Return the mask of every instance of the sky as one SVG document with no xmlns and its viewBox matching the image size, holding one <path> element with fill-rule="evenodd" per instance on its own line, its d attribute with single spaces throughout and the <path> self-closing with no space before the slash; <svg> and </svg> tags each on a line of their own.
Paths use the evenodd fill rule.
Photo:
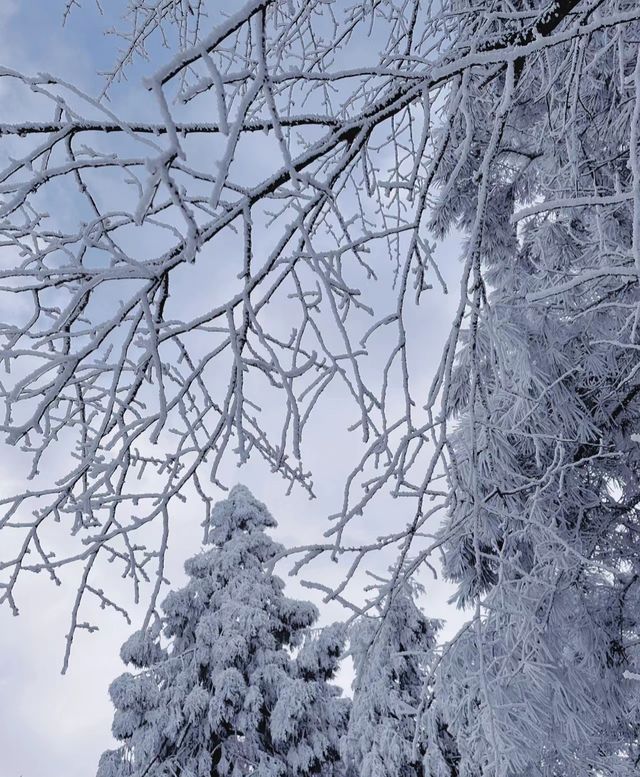
<svg viewBox="0 0 640 777">
<path fill-rule="evenodd" d="M 0 610 L 0 777 L 87 777 L 94 774 L 100 753 L 113 744 L 110 735 L 112 711 L 107 692 L 108 684 L 125 669 L 118 656 L 119 647 L 142 617 L 142 609 L 131 609 L 132 626 L 111 612 L 101 614 L 98 633 L 80 633 L 68 673 L 62 677 L 60 671 L 74 587 L 72 574 L 63 578 L 63 585 L 57 588 L 41 575 L 26 580 L 19 591 L 20 616 L 14 618 L 6 608 Z M 90 90 L 97 84 L 95 73 L 106 68 L 113 53 L 113 40 L 100 35 L 103 23 L 93 3 L 73 13 L 64 29 L 61 25 L 64 0 L 41 3 L 2 0 L 0 7 L 0 65 L 27 72 L 47 71 L 74 80 Z M 343 429 L 349 420 L 340 397 L 329 398 L 324 416 L 309 429 L 307 465 L 313 469 L 318 498 L 311 502 L 299 491 L 287 497 L 283 482 L 255 461 L 238 471 L 230 461 L 225 470 L 228 483 L 244 482 L 269 508 L 279 523 L 276 538 L 288 546 L 303 544 L 321 536 L 337 500 L 336 485 L 353 464 L 358 448 Z M 440 354 L 440 345 L 448 331 L 456 301 L 435 290 L 414 323 L 421 336 L 423 378 L 426 383 Z M 187 507 L 171 516 L 176 528 L 169 551 L 167 574 L 173 587 L 183 582 L 182 562 L 200 549 L 201 526 Z M 429 616 L 449 618 L 446 633 L 453 633 L 461 619 L 446 602 L 452 591 L 446 583 L 423 576 L 419 580 L 428 587 L 423 603 Z M 9 494 L 20 481 L 24 463 L 19 452 L 0 443 L 0 493 Z M 403 507 L 389 498 L 378 500 L 365 531 L 386 526 L 400 517 Z M 458 276 L 457 242 L 453 239 L 441 245 L 442 270 L 453 287 Z M 0 109 L 6 122 L 20 110 L 15 93 L 2 84 L 0 88 Z M 320 602 L 318 596 L 300 585 L 300 580 L 287 578 L 287 594 Z M 336 575 L 328 560 L 314 568 L 315 580 L 332 582 Z M 339 605 L 322 608 L 323 623 L 345 616 Z M 134 77 L 121 94 L 125 101 L 139 86 Z M 340 681 L 348 687 L 350 676 L 346 666 Z M 364 585 L 366 577 L 357 578 Z"/>
</svg>

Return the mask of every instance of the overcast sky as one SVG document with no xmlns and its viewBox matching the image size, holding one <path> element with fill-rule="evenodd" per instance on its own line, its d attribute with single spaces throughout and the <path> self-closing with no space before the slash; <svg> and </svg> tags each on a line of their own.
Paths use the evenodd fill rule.
<svg viewBox="0 0 640 777">
<path fill-rule="evenodd" d="M 118 656 L 119 647 L 133 629 L 141 612 L 132 611 L 133 626 L 109 613 L 102 614 L 98 634 L 81 633 L 67 675 L 60 675 L 65 635 L 69 626 L 70 600 L 74 593 L 73 574 L 68 574 L 58 589 L 42 576 L 25 581 L 19 591 L 20 617 L 12 617 L 7 609 L 0 609 L 0 777 L 88 777 L 94 774 L 100 752 L 111 745 L 110 728 L 112 712 L 106 689 L 113 678 L 124 670 Z M 95 72 L 108 64 L 113 42 L 99 35 L 100 20 L 89 0 L 86 9 L 73 15 L 64 30 L 60 24 L 64 0 L 50 0 L 41 3 L 0 0 L 0 65 L 28 72 L 48 71 L 81 82 L 87 89 L 96 84 Z M 227 483 L 244 482 L 267 505 L 279 523 L 277 538 L 290 547 L 319 538 L 326 527 L 326 517 L 340 503 L 336 486 L 353 464 L 358 446 L 342 431 L 348 420 L 339 396 L 309 431 L 307 464 L 314 472 L 318 498 L 310 503 L 301 492 L 286 497 L 282 481 L 256 462 L 237 472 L 232 461 L 227 466 Z M 455 295 L 449 300 L 436 288 L 413 322 L 421 336 L 425 381 L 439 355 L 439 347 L 452 319 Z M 182 563 L 200 548 L 200 514 L 195 519 L 188 506 L 171 518 L 175 524 L 167 572 L 174 586 L 183 580 Z M 24 463 L 16 450 L 0 445 L 0 489 L 6 496 L 16 489 Z M 426 607 L 430 616 L 452 615 L 445 601 L 451 592 L 444 583 L 424 577 L 420 579 L 427 587 Z M 403 505 L 382 498 L 362 530 L 375 533 L 377 526 L 387 526 L 401 514 Z M 448 241 L 440 250 L 443 271 L 454 286 L 458 271 L 455 241 Z M 15 94 L 0 85 L 0 108 L 4 121 L 11 121 L 19 111 Z M 287 590 L 290 595 L 318 599 L 288 577 Z M 332 581 L 336 574 L 325 561 L 313 571 L 318 578 Z M 337 605 L 322 610 L 324 623 L 343 616 Z M 459 619 L 454 613 L 446 632 L 451 633 Z M 132 77 L 129 88 L 135 93 L 139 83 Z"/>
</svg>

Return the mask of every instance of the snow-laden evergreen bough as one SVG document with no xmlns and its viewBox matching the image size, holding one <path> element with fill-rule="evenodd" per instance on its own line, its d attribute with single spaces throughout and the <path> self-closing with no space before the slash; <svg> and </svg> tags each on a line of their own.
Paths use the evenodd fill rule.
<svg viewBox="0 0 640 777">
<path fill-rule="evenodd" d="M 424 706 L 427 730 L 460 754 L 455 767 L 433 762 L 439 777 L 632 774 L 639 768 L 639 633 L 640 233 L 640 4 L 634 0 L 370 0 L 248 0 L 223 17 L 214 3 L 129 3 L 122 54 L 113 69 L 112 88 L 146 45 L 150 58 L 142 91 L 155 107 L 134 116 L 54 78 L 1 70 L 2 79 L 29 94 L 32 113 L 0 125 L 7 162 L 0 176 L 2 355 L 5 438 L 32 456 L 34 484 L 3 500 L 2 600 L 15 609 L 22 574 L 78 566 L 80 579 L 66 650 L 84 621 L 85 597 L 120 609 L 123 604 L 92 582 L 105 561 L 120 563 L 136 594 L 147 579 L 153 605 L 160 591 L 172 512 L 182 499 L 199 498 L 207 518 L 226 452 L 262 458 L 293 485 L 313 490 L 304 455 L 307 430 L 336 390 L 354 407 L 352 430 L 362 436 L 362 456 L 348 475 L 332 526 L 300 563 L 328 553 L 353 559 L 346 578 L 326 592 L 343 598 L 351 575 L 377 551 L 397 550 L 396 586 L 443 548 L 447 573 L 471 615 L 467 626 L 442 652 Z M 426 301 L 444 284 L 433 246 L 453 230 L 464 237 L 458 307 L 430 388 L 425 390 L 420 369 L 430 320 Z M 404 498 L 386 533 L 366 535 L 366 520 L 383 490 Z M 142 542 L 152 524 L 159 528 L 156 542 Z M 171 51 L 159 54 L 152 42 L 161 38 Z"/>
<path fill-rule="evenodd" d="M 627 673 L 639 663 L 639 540 L 640 316 L 640 180 L 637 176 L 638 134 L 640 127 L 640 64 L 637 44 L 620 29 L 603 28 L 573 41 L 571 48 L 552 47 L 534 67 L 516 59 L 504 69 L 502 86 L 481 74 L 469 78 L 450 131 L 470 152 L 445 154 L 440 175 L 452 185 L 432 216 L 436 230 L 454 223 L 468 225 L 469 311 L 453 363 L 447 412 L 456 426 L 448 438 L 449 517 L 442 531 L 448 575 L 459 584 L 459 603 L 475 608 L 475 618 L 443 664 L 435 694 L 465 747 L 461 773 L 572 775 L 596 774 L 635 775 L 640 765 L 638 700 L 640 687 Z M 581 15 L 587 28 L 595 19 L 586 11 Z"/>
<path fill-rule="evenodd" d="M 340 697 L 340 689 L 331 683 L 344 645 L 345 629 L 339 625 L 323 629 L 312 639 L 309 630 L 318 616 L 314 605 L 284 597 L 282 581 L 267 570 L 268 563 L 282 550 L 264 531 L 277 525 L 267 510 L 244 486 L 234 486 L 228 498 L 213 507 L 207 548 L 184 565 L 190 580 L 184 588 L 169 593 L 163 604 L 163 616 L 125 642 L 120 655 L 137 670 L 135 674 L 125 673 L 113 682 L 109 691 L 116 709 L 112 734 L 124 743 L 118 750 L 106 752 L 101 759 L 97 777 L 273 777 L 336 776 L 340 774 L 339 748 L 348 715 L 349 701 Z"/>
</svg>

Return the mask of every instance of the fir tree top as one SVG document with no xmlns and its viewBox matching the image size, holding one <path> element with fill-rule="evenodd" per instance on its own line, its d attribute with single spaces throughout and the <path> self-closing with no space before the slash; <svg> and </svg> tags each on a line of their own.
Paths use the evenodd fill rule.
<svg viewBox="0 0 640 777">
<path fill-rule="evenodd" d="M 112 733 L 125 744 L 120 749 L 102 756 L 98 777 L 246 777 L 301 777 L 315 772 L 333 776 L 339 767 L 339 740 L 346 723 L 349 703 L 339 697 L 339 690 L 327 682 L 335 675 L 345 634 L 336 626 L 314 642 L 304 639 L 319 613 L 311 603 L 289 599 L 283 594 L 284 583 L 265 567 L 283 549 L 263 531 L 277 525 L 265 506 L 243 486 L 237 486 L 213 511 L 208 539 L 213 545 L 186 562 L 187 585 L 168 594 L 162 606 L 165 615 L 153 626 L 135 634 L 122 646 L 122 659 L 143 671 L 136 675 L 125 673 L 109 689 L 116 709 Z M 291 649 L 303 645 L 295 658 Z"/>
</svg>

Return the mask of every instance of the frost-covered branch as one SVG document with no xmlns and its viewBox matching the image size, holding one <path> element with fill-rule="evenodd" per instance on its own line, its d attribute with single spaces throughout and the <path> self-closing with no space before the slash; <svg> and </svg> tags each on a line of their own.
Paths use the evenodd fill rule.
<svg viewBox="0 0 640 777">
<path fill-rule="evenodd" d="M 638 4 L 627 0 L 508 3 L 339 2 L 255 0 L 224 16 L 204 1 L 193 20 L 171 1 L 132 5 L 120 37 L 126 42 L 105 87 L 115 95 L 119 76 L 165 32 L 168 58 L 146 64 L 138 117 L 50 75 L 29 76 L 4 68 L 0 77 L 29 97 L 28 110 L 0 124 L 6 164 L 0 175 L 3 434 L 31 460 L 32 487 L 1 499 L 4 545 L 0 599 L 15 609 L 23 573 L 43 571 L 57 581 L 64 567 L 80 570 L 69 641 L 84 623 L 84 597 L 115 609 L 124 606 L 92 579 L 104 561 L 118 565 L 136 595 L 149 582 L 151 614 L 163 583 L 164 558 L 178 502 L 200 503 L 206 521 L 230 455 L 242 463 L 258 456 L 292 487 L 315 491 L 305 448 L 316 418 L 326 424 L 329 397 L 350 408 L 350 431 L 361 439 L 360 457 L 346 473 L 326 540 L 296 550 L 296 570 L 325 555 L 346 560 L 345 576 L 323 589 L 328 599 L 347 601 L 347 589 L 376 553 L 396 555 L 391 586 L 399 586 L 441 550 L 462 605 L 474 608 L 473 627 L 439 669 L 443 678 L 458 659 L 472 678 L 464 689 L 453 682 L 446 731 L 472 742 L 469 758 L 499 776 L 524 767 L 524 742 L 569 720 L 543 758 L 604 772 L 635 753 L 637 737 L 598 739 L 605 723 L 592 719 L 589 750 L 576 755 L 591 674 L 603 666 L 603 695 L 637 668 L 636 624 L 638 515 L 638 300 Z M 431 324 L 429 300 L 452 285 L 438 259 L 441 240 L 454 231 L 465 239 L 454 316 L 429 386 L 424 379 L 425 344 Z M 384 492 L 402 498 L 385 534 L 363 535 L 361 527 Z M 556 708 L 547 698 L 547 666 L 568 666 L 572 689 Z M 615 696 L 613 718 L 632 714 L 627 691 Z M 590 648 L 585 648 L 573 611 L 589 620 Z M 530 704 L 512 741 L 517 704 Z M 471 721 L 459 710 L 478 704 L 484 714 Z M 520 701 L 502 695 L 515 686 Z"/>
</svg>

